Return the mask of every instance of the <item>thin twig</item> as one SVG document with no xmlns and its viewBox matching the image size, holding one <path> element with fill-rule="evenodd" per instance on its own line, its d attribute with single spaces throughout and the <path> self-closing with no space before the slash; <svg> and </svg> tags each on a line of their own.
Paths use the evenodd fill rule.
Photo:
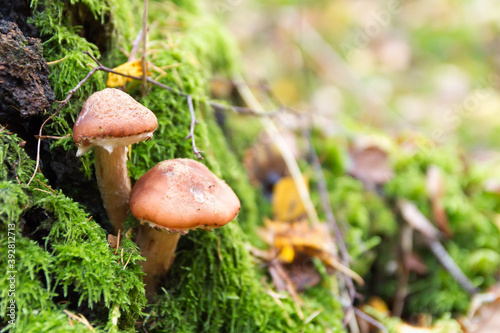
<svg viewBox="0 0 500 333">
<path fill-rule="evenodd" d="M 461 287 L 471 295 L 476 295 L 480 290 L 472 284 L 472 283 L 459 267 L 448 253 L 442 244 L 438 240 L 434 239 L 430 239 L 426 238 L 426 242 L 429 248 L 441 264 L 455 279 Z"/>
<path fill-rule="evenodd" d="M 258 116 L 272 116 L 283 110 L 283 108 L 277 109 L 279 110 L 269 112 L 259 111 L 251 108 L 238 106 L 227 105 L 212 101 L 207 102 L 212 108 L 222 110 L 229 110 L 233 111 L 237 113 L 253 115 Z M 142 80 L 142 77 L 130 75 L 115 71 L 103 65 L 93 56 L 87 51 L 82 52 L 90 56 L 92 59 L 98 66 L 98 70 L 110 73 L 137 80 Z M 152 84 L 176 94 L 186 97 L 190 96 L 193 100 L 201 100 L 200 98 L 194 97 L 188 94 L 161 83 L 155 80 L 148 77 L 147 81 Z"/>
<path fill-rule="evenodd" d="M 386 333 L 388 333 L 388 331 L 386 327 L 380 322 L 374 318 L 368 315 L 362 311 L 354 307 L 354 311 L 356 314 L 358 316 L 366 321 L 376 327 L 380 330 Z"/>
<path fill-rule="evenodd" d="M 280 152 L 294 181 L 301 200 L 306 210 L 310 222 L 313 226 L 319 224 L 319 218 L 312 202 L 306 185 L 299 167 L 293 155 L 293 154 L 274 123 L 269 117 L 259 117 L 264 128 L 271 138 Z M 260 113 L 266 112 L 251 91 L 247 85 L 240 85 L 236 88 L 247 105 L 252 109 Z M 236 78 L 237 81 L 244 82 L 244 81 L 239 73 Z"/>
<path fill-rule="evenodd" d="M 36 180 L 36 181 L 47 188 L 51 191 L 55 193 L 57 196 L 58 194 L 58 192 L 53 189 L 49 186 L 37 179 Z"/>
<path fill-rule="evenodd" d="M 71 134 L 67 134 L 67 135 L 61 136 L 57 136 L 45 135 L 43 136 L 35 135 L 36 140 L 37 139 L 42 139 L 40 140 L 47 139 L 53 139 L 57 140 L 64 139 L 71 137 Z"/>
<path fill-rule="evenodd" d="M 271 117 L 276 115 L 281 111 L 284 109 L 280 108 L 274 111 L 266 112 L 259 112 L 253 109 L 247 107 L 235 106 L 227 105 L 220 103 L 212 101 L 210 101 L 209 104 L 211 107 L 217 110 L 228 110 L 233 111 L 239 114 L 257 116 L 267 117 Z"/>
<path fill-rule="evenodd" d="M 141 59 L 142 63 L 142 93 L 143 97 L 146 96 L 147 90 L 147 62 L 146 58 L 147 46 L 147 28 L 148 6 L 148 0 L 143 0 L 143 13 L 142 32 L 143 30 L 142 39 L 142 55 Z"/>
<path fill-rule="evenodd" d="M 86 318 L 81 314 L 79 314 L 77 315 L 67 310 L 63 310 L 63 312 L 67 314 L 70 320 L 72 319 L 77 321 L 81 323 L 91 330 L 91 331 L 95 331 L 94 329 Z"/>
<path fill-rule="evenodd" d="M 53 195 L 51 194 L 54 194 L 48 191 L 37 188 L 32 189 L 35 190 L 46 193 Z"/>
<path fill-rule="evenodd" d="M 267 80 L 262 80 L 259 84 L 260 89 L 261 89 L 267 93 L 270 99 L 279 105 L 282 110 L 286 110 L 286 111 L 297 115 L 304 114 L 304 112 L 290 107 L 287 105 L 285 105 L 281 99 L 275 92 L 271 87 L 271 86 Z"/>
<path fill-rule="evenodd" d="M 121 231 L 119 228 L 117 238 L 116 250 L 118 250 L 120 246 Z"/>
<path fill-rule="evenodd" d="M 191 124 L 190 135 L 186 138 L 191 138 L 192 142 L 192 147 L 193 151 L 198 158 L 203 158 L 200 153 L 203 153 L 196 147 L 194 135 L 194 126 L 197 122 L 193 106 L 192 100 L 192 96 L 188 94 L 174 89 L 168 86 L 147 77 L 147 81 L 152 84 L 176 94 L 187 98 L 188 102 L 188 105 L 191 117 Z M 142 77 L 134 76 L 121 73 L 102 65 L 95 57 L 88 52 L 84 51 L 87 55 L 89 55 L 92 59 L 97 65 L 98 70 L 119 75 L 137 80 L 142 80 Z"/>
<path fill-rule="evenodd" d="M 128 57 L 128 60 L 129 62 L 134 60 L 135 59 L 139 48 L 140 42 L 141 41 L 143 37 L 142 36 L 143 29 L 141 29 L 135 39 L 132 44 L 132 48 Z"/>
<path fill-rule="evenodd" d="M 333 212 L 330 201 L 325 177 L 321 165 L 319 158 L 313 144 L 311 136 L 308 131 L 304 131 L 304 136 L 307 138 L 309 146 L 310 157 L 317 176 L 318 188 L 320 194 L 321 202 L 325 215 L 327 223 L 334 235 L 335 240 L 338 246 L 342 264 L 349 269 L 349 263 L 350 257 L 345 243 Z M 348 274 L 343 275 L 349 296 L 349 303 L 346 310 L 352 311 L 354 308 L 353 304 L 356 296 L 356 292 L 352 278 Z"/>
<path fill-rule="evenodd" d="M 189 94 L 187 98 L 188 105 L 191 117 L 191 120 L 190 131 L 186 139 L 190 139 L 191 137 L 192 143 L 192 148 L 194 153 L 198 158 L 199 159 L 203 159 L 202 154 L 201 156 L 202 151 L 201 151 L 197 148 L 195 144 L 194 133 L 195 126 L 198 122 L 196 118 L 193 105 L 192 98 Z"/>
<path fill-rule="evenodd" d="M 48 62 L 47 61 L 47 65 L 51 66 L 52 65 L 59 63 L 63 61 L 68 57 L 66 56 L 62 58 L 54 61 Z"/>
<path fill-rule="evenodd" d="M 59 105 L 54 113 L 45 120 L 41 125 L 37 139 L 38 140 L 37 147 L 36 163 L 34 172 L 28 183 L 29 186 L 38 172 L 40 161 L 40 156 L 41 142 L 44 137 L 42 134 L 43 129 L 47 122 L 59 114 L 60 110 L 65 106 L 76 91 L 92 76 L 98 71 L 102 71 L 141 81 L 144 79 L 144 74 L 142 77 L 125 74 L 114 70 L 103 65 L 88 51 L 83 51 L 83 53 L 88 55 L 97 65 L 71 90 L 63 101 L 56 101 Z M 152 79 L 146 76 L 147 82 L 178 95 L 188 98 L 188 105 L 190 108 L 191 122 L 190 135 L 187 136 L 192 139 L 193 151 L 198 158 L 202 158 L 200 154 L 202 152 L 195 146 L 194 129 L 193 124 L 197 123 L 192 105 L 193 96 L 170 87 Z M 258 109 L 226 105 L 215 102 L 208 102 L 209 105 L 215 109 L 226 110 L 231 110 L 238 113 L 268 117 L 273 115 L 280 110 L 273 112 L 264 112 L 259 103 Z M 278 132 L 273 122 L 270 126 L 275 128 L 274 132 Z M 316 219 L 313 213 L 312 218 L 313 224 Z M 197 100 L 202 100 L 199 98 L 193 98 Z M 147 71 L 143 69 L 143 74 Z M 304 205 L 307 207 L 310 205 Z"/>
<path fill-rule="evenodd" d="M 310 322 L 324 311 L 324 309 L 319 309 L 321 310 L 318 310 L 314 312 L 305 319 L 304 322 L 305 325 L 309 324 Z"/>
<path fill-rule="evenodd" d="M 134 248 L 131 252 L 127 261 L 123 267 L 123 270 L 126 268 L 130 260 L 132 255 L 135 250 Z"/>
<path fill-rule="evenodd" d="M 399 246 L 400 247 L 398 265 L 398 281 L 396 291 L 394 294 L 394 298 L 392 310 L 392 315 L 399 318 L 402 314 L 404 307 L 404 303 L 407 296 L 408 290 L 409 275 L 410 273 L 409 269 L 405 266 L 405 258 L 412 253 L 413 245 L 413 230 L 407 223 L 401 227 Z"/>
<path fill-rule="evenodd" d="M 143 78 L 141 77 L 129 75 L 115 71 L 103 65 L 88 51 L 83 51 L 83 53 L 88 55 L 97 65 L 89 72 L 83 80 L 82 80 L 71 90 L 63 101 L 55 101 L 59 104 L 55 112 L 44 121 L 40 127 L 37 139 L 38 140 L 37 147 L 36 162 L 34 172 L 27 185 L 29 186 L 38 172 L 40 161 L 40 156 L 41 142 L 44 137 L 42 134 L 43 129 L 47 122 L 59 114 L 60 110 L 67 104 L 74 93 L 98 71 L 102 71 L 141 81 Z M 147 81 L 159 87 L 182 96 L 192 98 L 190 95 L 176 90 L 152 79 L 147 77 Z M 195 140 L 193 136 L 192 140 L 193 146 L 193 151 L 198 152 L 197 157 L 200 158 L 198 154 L 201 153 L 195 145 Z M 195 113 L 190 110 L 192 117 Z"/>
<path fill-rule="evenodd" d="M 187 139 L 191 138 L 193 150 L 198 158 L 203 158 L 199 154 L 202 152 L 195 146 L 194 131 L 194 125 L 198 123 L 195 117 L 194 109 L 192 104 L 193 98 L 191 95 L 175 89 L 171 87 L 154 80 L 148 77 L 147 80 L 148 82 L 161 88 L 184 97 L 188 98 L 188 106 L 190 111 L 191 117 L 191 129 Z M 216 109 L 227 110 L 232 110 L 239 113 L 249 114 L 263 116 L 271 116 L 276 112 L 265 112 L 250 108 L 235 106 L 223 105 L 225 104 L 214 102 L 207 102 L 210 106 Z M 97 65 L 98 70 L 123 76 L 129 78 L 137 80 L 142 80 L 142 78 L 140 77 L 121 73 L 102 65 L 97 59 L 88 52 L 84 51 L 88 55 L 92 58 L 92 59 Z M 281 110 L 275 111 L 277 112 Z"/>
<path fill-rule="evenodd" d="M 27 185 L 29 186 L 36 175 L 37 171 L 39 167 L 40 159 L 40 153 L 42 132 L 44 127 L 46 123 L 54 117 L 58 115 L 60 111 L 69 101 L 72 96 L 96 71 L 100 70 L 100 67 L 95 67 L 87 74 L 85 78 L 81 81 L 70 91 L 65 99 L 60 103 L 55 112 L 44 121 L 41 126 L 39 131 L 38 138 L 37 148 L 36 163 L 34 172 Z M 88 52 L 84 52 L 91 56 L 94 60 L 95 58 Z"/>
<path fill-rule="evenodd" d="M 360 333 L 359 327 L 352 304 L 351 298 L 349 294 L 349 291 L 346 285 L 346 279 L 339 278 L 337 279 L 338 285 L 338 295 L 340 295 L 340 299 L 342 306 L 343 304 L 344 311 L 343 326 L 345 327 L 349 326 L 349 331 L 352 333 Z"/>
<path fill-rule="evenodd" d="M 470 294 L 473 295 L 477 294 L 479 291 L 462 271 L 445 249 L 438 239 L 439 232 L 434 227 L 430 221 L 426 218 L 416 205 L 406 200 L 398 200 L 398 206 L 405 221 L 413 228 L 419 231 L 424 237 L 426 244 L 444 268 L 452 275 L 462 288 Z"/>
<path fill-rule="evenodd" d="M 246 115 L 263 116 L 274 116 L 280 112 L 286 111 L 290 113 L 299 115 L 306 113 L 302 110 L 298 110 L 285 105 L 282 101 L 272 89 L 267 81 L 260 81 L 256 83 L 250 83 L 243 81 L 239 81 L 234 79 L 220 78 L 212 78 L 211 81 L 216 81 L 227 82 L 231 84 L 233 88 L 237 88 L 240 86 L 247 86 L 251 88 L 254 87 L 259 89 L 267 93 L 271 101 L 280 106 L 277 110 L 268 112 L 259 112 L 255 110 L 245 107 L 233 106 L 228 106 L 218 103 L 212 101 L 209 103 L 213 108 L 223 110 L 230 110 L 242 114 Z"/>
</svg>

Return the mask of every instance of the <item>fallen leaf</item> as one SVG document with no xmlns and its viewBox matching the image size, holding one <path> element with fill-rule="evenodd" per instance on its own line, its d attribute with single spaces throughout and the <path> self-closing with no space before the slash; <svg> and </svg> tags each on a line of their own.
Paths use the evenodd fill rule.
<svg viewBox="0 0 500 333">
<path fill-rule="evenodd" d="M 299 261 L 299 263 L 289 264 L 291 265 L 284 265 L 284 267 L 287 272 L 297 291 L 300 292 L 305 290 L 316 285 L 321 282 L 321 275 L 314 266 L 311 261 L 306 260 L 302 261 Z"/>
<path fill-rule="evenodd" d="M 269 272 L 277 291 L 282 291 L 286 290 L 291 296 L 294 301 L 294 305 L 296 309 L 298 315 L 300 319 L 305 319 L 302 311 L 301 306 L 303 302 L 299 296 L 293 282 L 284 268 L 282 264 L 275 260 L 272 260 L 268 265 Z"/>
<path fill-rule="evenodd" d="M 142 64 L 141 59 L 136 59 L 125 63 L 117 67 L 113 68 L 114 71 L 124 74 L 132 76 L 136 76 L 140 77 L 143 75 Z M 106 85 L 111 88 L 123 86 L 128 82 L 132 81 L 133 79 L 122 76 L 117 74 L 109 73 Z M 147 74 L 149 75 L 151 74 L 148 70 Z"/>
<path fill-rule="evenodd" d="M 107 239 L 108 243 L 110 246 L 110 248 L 115 249 L 117 247 L 117 243 L 118 239 L 117 236 L 111 235 L 113 234 L 108 234 Z"/>
<path fill-rule="evenodd" d="M 277 291 L 283 291 L 287 289 L 286 285 L 287 279 L 284 275 L 282 271 L 274 265 L 269 265 L 268 270 L 274 285 Z"/>
<path fill-rule="evenodd" d="M 463 318 L 462 323 L 465 328 L 467 333 L 496 333 L 500 332 L 500 286 L 497 285 L 489 290 L 489 292 L 475 295 L 471 302 L 468 318 Z"/>
<path fill-rule="evenodd" d="M 427 267 L 423 261 L 417 254 L 413 253 L 409 253 L 404 256 L 404 262 L 405 268 L 416 273 L 420 275 L 423 275 L 427 273 Z"/>
<path fill-rule="evenodd" d="M 261 228 L 258 233 L 266 242 L 279 252 L 278 258 L 281 262 L 290 263 L 294 261 L 297 255 L 301 253 L 311 257 L 317 257 L 322 260 L 325 264 L 334 268 L 337 261 L 334 255 L 336 248 L 335 244 L 326 225 L 322 224 L 310 226 L 306 220 L 291 223 L 285 222 L 265 220 L 265 224 L 266 228 Z"/>
<path fill-rule="evenodd" d="M 450 227 L 446 212 L 442 203 L 442 200 L 445 194 L 446 189 L 445 184 L 441 170 L 436 166 L 432 165 L 427 169 L 426 180 L 426 186 L 427 190 L 431 203 L 434 220 L 435 220 L 437 224 L 439 229 L 449 238 L 453 237 L 453 233 Z"/>
<path fill-rule="evenodd" d="M 245 151 L 244 157 L 243 161 L 251 182 L 254 186 L 258 186 L 262 185 L 266 194 L 270 196 L 274 185 L 280 178 L 289 175 L 285 162 L 279 150 L 274 143 L 271 137 L 267 134 L 261 134 L 254 145 Z M 296 159 L 300 157 L 300 154 L 294 133 L 287 131 L 282 131 L 281 135 Z"/>
<path fill-rule="evenodd" d="M 301 199 L 293 178 L 289 177 L 284 177 L 277 182 L 274 187 L 272 201 L 272 207 L 274 218 L 280 221 L 294 221 L 306 216 L 306 211 Z M 307 187 L 308 181 L 306 177 L 303 178 Z"/>
<path fill-rule="evenodd" d="M 353 145 L 350 149 L 351 165 L 348 171 L 354 177 L 362 181 L 366 186 L 370 186 L 383 184 L 390 180 L 393 177 L 394 173 L 389 163 L 388 153 L 383 149 L 374 145 L 363 146 L 365 145 Z"/>
<path fill-rule="evenodd" d="M 263 143 L 259 141 L 253 146 L 245 151 L 244 158 L 244 164 L 250 179 L 250 180 L 255 187 L 261 185 L 267 190 L 271 191 L 272 187 L 279 179 L 285 175 L 286 169 L 286 165 L 283 159 L 271 142 Z"/>
<path fill-rule="evenodd" d="M 444 196 L 445 192 L 445 185 L 442 174 L 440 168 L 432 164 L 427 170 L 426 177 L 426 187 L 430 198 L 436 198 L 434 197 L 440 198 Z"/>
<path fill-rule="evenodd" d="M 367 305 L 371 307 L 377 311 L 378 312 L 385 315 L 389 315 L 390 313 L 389 309 L 387 305 L 383 299 L 377 296 L 372 296 L 368 301 Z"/>
<path fill-rule="evenodd" d="M 295 257 L 295 251 L 293 245 L 289 244 L 283 244 L 280 248 L 280 253 L 279 251 L 278 259 L 282 262 L 287 263 L 292 263 Z"/>
<path fill-rule="evenodd" d="M 307 220 L 298 221 L 294 223 L 265 220 L 266 228 L 259 228 L 258 232 L 260 237 L 268 243 L 277 254 L 278 259 L 286 259 L 286 263 L 290 261 L 291 257 L 280 258 L 278 254 L 284 247 L 293 245 L 293 262 L 297 257 L 303 254 L 310 258 L 315 257 L 319 258 L 327 267 L 339 271 L 355 280 L 359 285 L 363 285 L 364 281 L 358 274 L 339 262 L 336 256 L 337 251 L 335 243 L 326 224 L 322 223 L 312 226 L 308 224 Z M 289 257 L 292 253 L 290 250 L 287 254 Z"/>
</svg>

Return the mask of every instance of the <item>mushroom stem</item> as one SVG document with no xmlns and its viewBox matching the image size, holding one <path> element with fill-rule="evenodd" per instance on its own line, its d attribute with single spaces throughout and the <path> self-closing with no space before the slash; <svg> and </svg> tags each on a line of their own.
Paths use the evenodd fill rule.
<svg viewBox="0 0 500 333">
<path fill-rule="evenodd" d="M 122 225 L 128 214 L 129 208 L 129 198 L 131 190 L 131 182 L 128 175 L 127 164 L 127 150 L 126 146 L 116 146 L 110 154 L 104 147 L 97 146 L 95 149 L 95 158 L 96 176 L 103 203 L 109 219 L 113 226 L 115 233 L 122 229 Z"/>
<path fill-rule="evenodd" d="M 148 298 L 155 294 L 160 277 L 166 273 L 174 261 L 176 247 L 181 234 L 177 232 L 173 233 L 152 228 L 147 225 L 140 225 L 136 238 L 136 243 L 141 250 L 141 255 L 147 259 L 142 264 L 143 273 L 145 273 L 144 280 L 146 291 L 146 295 Z"/>
</svg>

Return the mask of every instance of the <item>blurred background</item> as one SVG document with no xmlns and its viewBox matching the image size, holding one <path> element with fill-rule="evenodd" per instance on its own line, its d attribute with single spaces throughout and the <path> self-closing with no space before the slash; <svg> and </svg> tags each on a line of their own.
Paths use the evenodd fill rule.
<svg viewBox="0 0 500 333">
<path fill-rule="evenodd" d="M 216 0 L 209 5 L 237 38 L 241 52 L 243 71 L 248 82 L 267 80 L 271 88 L 284 104 L 296 109 L 315 112 L 317 123 L 325 125 L 329 122 L 328 130 L 335 130 L 333 124 L 345 116 L 382 129 L 389 134 L 406 130 L 420 131 L 437 143 L 457 143 L 471 150 L 486 150 L 494 148 L 500 142 L 499 125 L 500 97 L 498 93 L 500 56 L 499 21 L 500 3 L 492 0 L 461 1 L 457 0 L 388 1 L 366 0 L 305 1 Z"/>
</svg>

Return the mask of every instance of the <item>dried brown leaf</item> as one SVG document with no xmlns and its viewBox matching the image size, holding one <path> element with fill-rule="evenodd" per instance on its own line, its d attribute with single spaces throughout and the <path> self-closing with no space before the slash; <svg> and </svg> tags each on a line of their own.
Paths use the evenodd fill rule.
<svg viewBox="0 0 500 333">
<path fill-rule="evenodd" d="M 251 182 L 255 186 L 263 185 L 267 189 L 271 188 L 277 180 L 286 175 L 287 171 L 285 161 L 277 149 L 268 135 L 261 135 L 255 144 L 245 152 L 243 161 Z"/>
<path fill-rule="evenodd" d="M 110 248 L 115 249 L 117 247 L 118 241 L 118 237 L 111 234 L 108 234 L 107 239 L 108 243 L 110 246 Z"/>
<path fill-rule="evenodd" d="M 305 290 L 310 287 L 317 285 L 321 280 L 321 276 L 310 260 L 306 257 L 305 260 L 295 263 L 288 265 L 284 266 L 287 272 L 297 291 L 301 292 Z"/>
<path fill-rule="evenodd" d="M 463 319 L 462 323 L 465 328 L 467 333 L 496 333 L 500 332 L 500 286 L 497 285 L 488 292 L 486 293 L 475 295 L 471 303 L 471 308 L 469 312 L 468 318 Z"/>
<path fill-rule="evenodd" d="M 352 164 L 348 172 L 354 177 L 360 180 L 368 186 L 384 184 L 393 177 L 394 173 L 390 165 L 387 152 L 380 147 L 372 145 L 373 146 L 361 147 L 352 147 L 350 153 Z"/>
<path fill-rule="evenodd" d="M 448 238 L 452 237 L 453 233 L 450 227 L 446 212 L 443 205 L 442 200 L 445 195 L 446 188 L 442 173 L 440 169 L 436 166 L 433 165 L 428 168 L 426 176 L 426 185 L 429 196 L 431 203 L 434 220 L 435 220 L 439 228 Z"/>
<path fill-rule="evenodd" d="M 420 275 L 423 275 L 427 273 L 427 267 L 423 261 L 417 254 L 413 253 L 410 253 L 404 256 L 404 264 L 406 269 L 410 271 L 412 271 Z"/>
</svg>

